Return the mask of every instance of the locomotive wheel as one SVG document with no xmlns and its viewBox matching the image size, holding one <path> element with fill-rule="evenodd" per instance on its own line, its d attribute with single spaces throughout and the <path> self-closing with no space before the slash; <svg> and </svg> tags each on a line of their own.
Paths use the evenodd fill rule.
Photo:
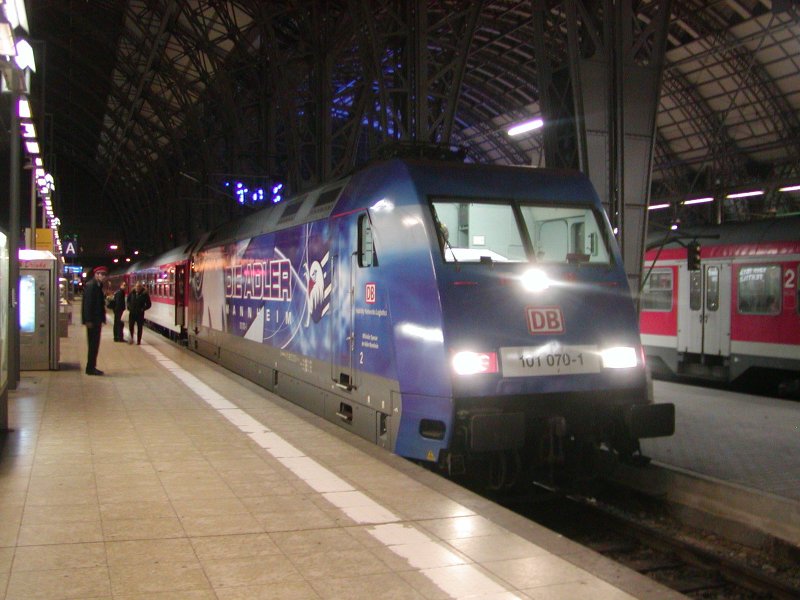
<svg viewBox="0 0 800 600">
<path fill-rule="evenodd" d="M 493 452 L 489 458 L 489 481 L 488 488 L 493 491 L 498 491 L 504 488 L 506 484 L 508 471 L 508 460 L 505 452 Z"/>
<path fill-rule="evenodd" d="M 497 452 L 492 453 L 489 458 L 488 488 L 493 491 L 510 490 L 519 485 L 522 473 L 522 460 L 519 452 L 517 449 Z"/>
</svg>

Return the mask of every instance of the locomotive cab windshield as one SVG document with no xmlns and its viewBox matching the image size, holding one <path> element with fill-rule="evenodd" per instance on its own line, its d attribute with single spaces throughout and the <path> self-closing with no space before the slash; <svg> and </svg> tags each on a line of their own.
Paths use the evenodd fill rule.
<svg viewBox="0 0 800 600">
<path fill-rule="evenodd" d="M 592 208 L 583 206 L 558 206 L 502 201 L 451 199 L 435 199 L 432 203 L 434 218 L 437 223 L 440 245 L 445 262 L 531 262 L 557 264 L 573 264 L 610 265 L 611 258 L 601 220 Z"/>
</svg>

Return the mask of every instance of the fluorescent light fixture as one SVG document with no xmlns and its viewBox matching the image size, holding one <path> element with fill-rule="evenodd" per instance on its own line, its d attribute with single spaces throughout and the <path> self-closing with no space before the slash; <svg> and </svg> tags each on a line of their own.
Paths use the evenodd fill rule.
<svg viewBox="0 0 800 600">
<path fill-rule="evenodd" d="M 22 136 L 24 138 L 36 138 L 36 133 L 34 123 L 25 121 L 27 122 L 21 122 L 20 124 Z"/>
<path fill-rule="evenodd" d="M 14 36 L 12 26 L 7 22 L 0 22 L 0 55 L 7 57 L 12 57 L 16 55 L 16 49 L 14 41 Z"/>
<path fill-rule="evenodd" d="M 511 127 L 507 132 L 509 136 L 516 136 L 543 127 L 544 121 L 540 118 L 527 121 L 515 126 Z"/>
<path fill-rule="evenodd" d="M 682 203 L 685 205 L 691 205 L 704 203 L 713 202 L 715 198 L 711 197 L 703 197 L 705 198 L 700 198 L 688 200 L 686 200 Z"/>
<path fill-rule="evenodd" d="M 26 148 L 29 154 L 40 154 L 40 150 L 39 147 L 38 142 L 34 141 L 27 141 L 25 142 Z"/>
<path fill-rule="evenodd" d="M 755 190 L 751 191 L 743 192 L 728 194 L 725 198 L 731 199 L 749 197 L 762 195 L 764 194 L 764 190 Z"/>
<path fill-rule="evenodd" d="M 28 41 L 24 39 L 20 39 L 16 44 L 16 54 L 15 61 L 18 67 L 23 70 L 29 69 L 33 72 L 36 72 L 36 67 L 33 49 Z"/>
<path fill-rule="evenodd" d="M 790 186 L 784 187 L 778 189 L 778 191 L 783 192 L 789 192 L 800 191 L 800 185 L 794 185 Z"/>
<path fill-rule="evenodd" d="M 32 118 L 32 114 L 28 100 L 24 98 L 20 98 L 18 104 L 18 117 L 28 119 Z"/>
<path fill-rule="evenodd" d="M 669 203 L 664 203 L 660 204 L 650 205 L 647 210 L 659 210 L 671 207 Z"/>
<path fill-rule="evenodd" d="M 24 0 L 5 0 L 2 4 L 4 8 L 5 15 L 8 21 L 14 29 L 21 27 L 27 32 L 29 32 L 29 28 L 26 9 Z"/>
</svg>

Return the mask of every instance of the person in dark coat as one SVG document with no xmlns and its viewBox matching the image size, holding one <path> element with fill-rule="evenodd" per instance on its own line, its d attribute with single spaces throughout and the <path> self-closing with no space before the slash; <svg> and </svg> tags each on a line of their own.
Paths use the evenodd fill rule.
<svg viewBox="0 0 800 600">
<path fill-rule="evenodd" d="M 113 299 L 114 325 L 113 323 L 114 341 L 117 342 L 124 342 L 124 324 L 122 316 L 126 308 L 126 283 L 122 281 L 119 288 L 114 294 Z"/>
<path fill-rule="evenodd" d="M 137 338 L 137 344 L 141 344 L 142 333 L 144 320 L 145 311 L 151 307 L 151 299 L 142 282 L 137 282 L 134 288 L 128 296 L 127 303 L 129 314 L 130 343 L 133 344 L 134 324 L 138 325 Z"/>
<path fill-rule="evenodd" d="M 82 306 L 82 322 L 86 326 L 88 351 L 87 356 L 87 363 L 85 373 L 89 375 L 103 375 L 103 371 L 97 369 L 96 365 L 100 342 L 102 326 L 106 321 L 106 312 L 105 295 L 103 291 L 103 287 L 108 272 L 106 267 L 100 266 L 94 269 L 93 277 L 84 287 Z"/>
</svg>

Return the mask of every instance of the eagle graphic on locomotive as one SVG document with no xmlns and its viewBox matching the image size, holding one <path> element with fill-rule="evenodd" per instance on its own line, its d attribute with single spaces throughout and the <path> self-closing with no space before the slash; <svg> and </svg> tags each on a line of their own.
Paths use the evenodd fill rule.
<svg viewBox="0 0 800 600">
<path fill-rule="evenodd" d="M 487 473 L 491 487 L 509 486 L 532 473 L 587 460 L 589 454 L 601 451 L 625 459 L 638 457 L 640 438 L 672 435 L 674 428 L 674 405 L 654 403 L 650 397 L 636 311 L 610 225 L 595 191 L 584 175 L 555 170 L 395 159 L 374 163 L 349 176 L 223 226 L 179 250 L 136 264 L 114 277 L 148 280 L 154 301 L 166 309 L 147 316 L 173 337 L 184 337 L 189 348 L 358 435 L 397 454 L 455 475 L 467 472 Z"/>
</svg>

